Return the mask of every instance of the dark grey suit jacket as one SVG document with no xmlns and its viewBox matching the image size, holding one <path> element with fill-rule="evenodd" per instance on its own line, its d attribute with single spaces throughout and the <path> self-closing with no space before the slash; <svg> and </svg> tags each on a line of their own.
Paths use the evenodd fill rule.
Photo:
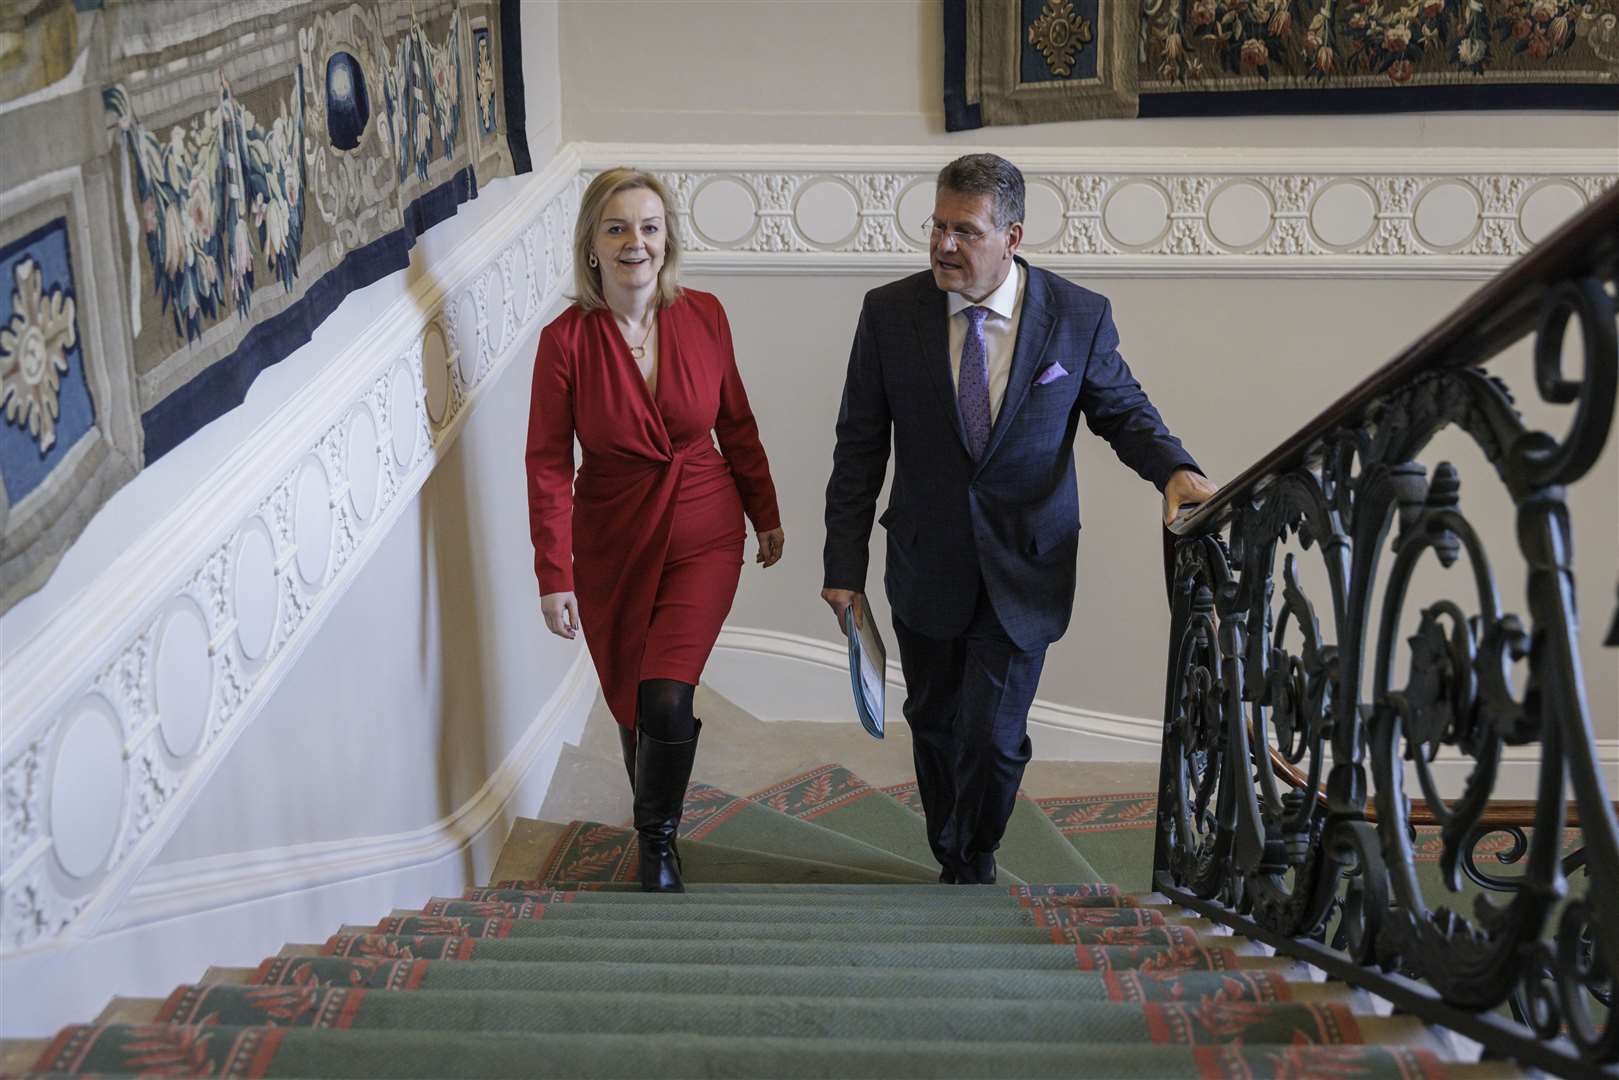
<svg viewBox="0 0 1619 1080">
<path fill-rule="evenodd" d="M 864 591 L 874 508 L 886 474 L 891 438 L 896 460 L 890 503 L 880 521 L 888 531 L 886 588 L 893 612 L 907 627 L 929 637 L 954 638 L 967 628 L 982 578 L 999 619 L 1016 646 L 1029 651 L 1060 638 L 1072 614 L 1080 523 L 1073 446 L 1080 415 L 1129 467 L 1161 489 L 1176 468 L 1197 466 L 1164 424 L 1117 350 L 1118 337 L 1106 298 L 1026 264 L 1027 281 L 1007 389 L 981 461 L 974 461 L 966 448 L 948 356 L 947 299 L 928 270 L 871 291 L 865 298 L 850 356 L 826 501 L 825 587 Z M 1060 365 L 1060 376 L 1035 385 L 1052 363 Z"/>
</svg>

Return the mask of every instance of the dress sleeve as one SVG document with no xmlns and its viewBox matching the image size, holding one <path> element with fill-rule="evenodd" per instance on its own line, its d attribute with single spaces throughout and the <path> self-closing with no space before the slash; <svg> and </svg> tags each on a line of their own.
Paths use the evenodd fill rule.
<svg viewBox="0 0 1619 1080">
<path fill-rule="evenodd" d="M 730 328 L 723 307 L 715 300 L 715 315 L 721 356 L 722 376 L 715 430 L 721 451 L 729 463 L 747 515 L 757 532 L 769 531 L 781 527 L 780 512 L 767 458 L 736 363 Z"/>
<path fill-rule="evenodd" d="M 574 460 L 573 380 L 566 348 L 549 326 L 541 334 L 534 367 L 525 466 L 532 542 L 535 550 L 535 570 L 541 595 L 573 590 L 572 531 Z"/>
</svg>

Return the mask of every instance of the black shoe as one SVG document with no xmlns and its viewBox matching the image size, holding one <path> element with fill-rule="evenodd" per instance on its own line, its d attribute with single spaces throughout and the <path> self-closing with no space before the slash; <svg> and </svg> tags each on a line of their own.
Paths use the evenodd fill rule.
<svg viewBox="0 0 1619 1080">
<path fill-rule="evenodd" d="M 701 724 L 698 720 L 692 739 L 674 744 L 659 740 L 638 729 L 634 799 L 634 823 L 639 839 L 639 876 L 642 892 L 684 892 L 678 852 L 675 843 L 681 818 L 684 797 L 691 774 Z"/>
<path fill-rule="evenodd" d="M 992 885 L 996 883 L 997 867 L 993 854 L 981 854 L 970 858 L 963 866 L 959 876 L 961 884 L 971 884 Z"/>
<path fill-rule="evenodd" d="M 622 753 L 632 792 L 635 787 L 636 761 L 637 757 L 637 730 L 621 725 L 615 725 L 618 729 Z"/>
<path fill-rule="evenodd" d="M 958 879 L 957 874 L 954 868 L 946 866 L 941 869 L 938 880 L 942 884 L 958 884 Z"/>
</svg>

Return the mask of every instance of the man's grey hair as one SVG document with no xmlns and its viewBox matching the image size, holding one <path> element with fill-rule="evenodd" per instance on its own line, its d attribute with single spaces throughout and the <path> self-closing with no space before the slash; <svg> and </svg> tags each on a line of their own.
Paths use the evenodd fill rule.
<svg viewBox="0 0 1619 1080">
<path fill-rule="evenodd" d="M 996 228 L 1023 222 L 1025 210 L 1025 184 L 1020 169 L 1005 159 L 991 153 L 977 153 L 959 157 L 945 166 L 938 175 L 937 186 L 960 194 L 990 196 L 993 200 L 993 214 Z"/>
</svg>

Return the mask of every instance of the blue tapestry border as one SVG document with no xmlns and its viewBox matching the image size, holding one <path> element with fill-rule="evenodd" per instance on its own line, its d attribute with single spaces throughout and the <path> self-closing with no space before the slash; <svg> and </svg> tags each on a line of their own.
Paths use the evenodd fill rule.
<svg viewBox="0 0 1619 1080">
<path fill-rule="evenodd" d="M 967 0 L 944 0 L 944 30 L 945 46 L 944 69 L 944 102 L 947 131 L 975 130 L 983 126 L 980 104 L 968 102 L 966 86 L 967 24 Z"/>
<path fill-rule="evenodd" d="M 1619 85 L 1597 86 L 1586 84 L 1498 84 L 1477 86 L 1459 85 L 1451 86 L 1225 91 L 1200 91 L 1176 93 L 1141 93 L 1140 118 L 1201 117 L 1244 115 L 1302 115 L 1386 113 L 1436 111 L 1574 110 L 1578 111 L 1619 110 Z"/>
<path fill-rule="evenodd" d="M 308 342 L 316 329 L 350 293 L 405 268 L 418 235 L 455 214 L 459 205 L 477 196 L 476 170 L 469 165 L 443 184 L 413 201 L 404 211 L 402 227 L 346 255 L 338 265 L 313 283 L 298 302 L 252 328 L 229 356 L 223 357 L 142 415 L 147 464 L 157 460 L 207 424 L 240 405 L 257 376 Z"/>
<path fill-rule="evenodd" d="M 505 119 L 508 142 L 514 173 L 520 175 L 531 171 L 532 163 L 526 132 L 526 108 L 521 29 L 521 0 L 502 0 L 500 8 L 502 61 Z"/>
</svg>

